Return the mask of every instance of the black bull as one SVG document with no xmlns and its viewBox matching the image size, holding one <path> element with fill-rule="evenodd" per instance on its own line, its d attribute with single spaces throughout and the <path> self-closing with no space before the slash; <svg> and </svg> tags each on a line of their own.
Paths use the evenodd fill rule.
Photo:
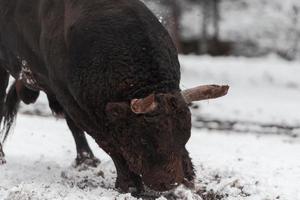
<svg viewBox="0 0 300 200">
<path fill-rule="evenodd" d="M 8 127 L 10 127 L 20 99 L 27 103 L 34 103 L 41 89 L 47 94 L 51 109 L 55 112 L 64 115 L 75 139 L 79 160 L 86 157 L 95 161 L 84 136 L 84 131 L 92 136 L 101 148 L 110 155 L 115 164 L 117 172 L 116 186 L 127 192 L 131 186 L 141 191 L 144 184 L 153 189 L 161 191 L 170 189 L 181 183 L 193 181 L 194 175 L 193 167 L 185 145 L 190 136 L 191 126 L 190 112 L 187 103 L 197 100 L 219 97 L 227 93 L 228 87 L 209 86 L 199 87 L 181 92 L 179 87 L 180 77 L 180 68 L 177 52 L 168 33 L 152 13 L 139 0 L 0 0 L 0 110 Z M 6 90 L 9 74 L 17 80 L 6 95 Z M 2 137 L 6 138 L 8 132 L 2 132 Z M 0 158 L 3 150 L 0 144 Z"/>
</svg>

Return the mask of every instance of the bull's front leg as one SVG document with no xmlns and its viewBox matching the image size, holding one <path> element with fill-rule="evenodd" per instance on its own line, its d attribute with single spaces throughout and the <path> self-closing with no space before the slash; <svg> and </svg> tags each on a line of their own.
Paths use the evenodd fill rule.
<svg viewBox="0 0 300 200">
<path fill-rule="evenodd" d="M 133 192 L 129 190 L 132 188 L 135 188 L 137 193 L 140 193 L 144 191 L 144 187 L 140 176 L 130 171 L 128 166 L 125 160 L 121 155 L 117 154 L 112 154 L 111 156 L 114 163 L 117 171 L 116 188 L 118 188 L 123 192 Z"/>
<path fill-rule="evenodd" d="M 69 128 L 71 131 L 76 144 L 77 156 L 75 160 L 75 166 L 85 165 L 87 166 L 96 167 L 100 164 L 100 160 L 94 156 L 94 155 L 88 144 L 85 134 L 73 121 L 70 117 L 66 116 L 66 120 Z"/>
</svg>

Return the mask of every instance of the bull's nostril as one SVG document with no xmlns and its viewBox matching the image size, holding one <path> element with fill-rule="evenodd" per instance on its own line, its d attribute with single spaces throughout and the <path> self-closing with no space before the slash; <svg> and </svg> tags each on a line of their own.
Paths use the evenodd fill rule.
<svg viewBox="0 0 300 200">
<path fill-rule="evenodd" d="M 167 188 L 165 184 L 161 183 L 160 185 L 160 189 L 161 188 L 164 190 L 168 189 Z"/>
</svg>

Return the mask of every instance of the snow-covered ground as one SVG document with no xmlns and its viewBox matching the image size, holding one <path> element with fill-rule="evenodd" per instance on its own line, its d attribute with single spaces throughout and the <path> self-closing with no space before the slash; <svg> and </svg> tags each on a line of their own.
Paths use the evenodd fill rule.
<svg viewBox="0 0 300 200">
<path fill-rule="evenodd" d="M 200 115 L 208 119 L 238 121 L 235 128 L 245 130 L 245 128 L 238 126 L 244 126 L 251 125 L 249 129 L 257 131 L 258 126 L 277 125 L 294 128 L 292 131 L 284 130 L 279 133 L 287 132 L 294 135 L 300 135 L 300 81 L 299 77 L 300 71 L 300 62 L 290 62 L 282 60 L 275 56 L 271 56 L 264 58 L 233 58 L 222 58 L 186 56 L 181 58 L 181 63 L 183 67 L 182 88 L 187 88 L 200 83 L 203 84 L 215 83 L 224 84 L 229 84 L 231 88 L 229 93 L 225 98 L 221 98 L 214 101 L 201 103 L 200 109 L 194 112 L 196 116 Z M 267 132 L 271 132 L 274 127 L 270 127 Z"/>
<path fill-rule="evenodd" d="M 197 173 L 195 190 L 191 190 L 181 187 L 161 199 L 198 199 L 259 200 L 300 200 L 300 139 L 289 135 L 269 134 L 257 134 L 256 129 L 264 130 L 258 125 L 255 130 L 249 129 L 248 134 L 241 133 L 231 130 L 220 131 L 194 128 L 188 145 Z M 56 199 L 73 200 L 106 200 L 115 199 L 119 200 L 136 199 L 129 194 L 121 194 L 113 188 L 116 175 L 114 165 L 108 156 L 89 138 L 90 143 L 96 155 L 102 162 L 98 168 L 82 171 L 73 168 L 71 164 L 75 157 L 75 147 L 71 134 L 63 120 L 57 120 L 51 117 L 46 117 L 27 115 L 33 111 L 45 113 L 45 103 L 44 98 L 34 107 L 22 108 L 22 112 L 27 114 L 19 115 L 14 133 L 9 139 L 5 147 L 8 164 L 0 167 L 0 200 L 52 200 Z M 201 120 L 197 121 L 196 117 L 221 121 L 242 121 L 246 123 L 271 124 L 296 127 L 300 125 L 300 91 L 300 63 L 283 61 L 275 57 L 270 57 L 257 59 L 237 58 L 220 58 L 185 56 L 180 58 L 182 65 L 182 89 L 198 84 L 217 83 L 231 85 L 229 96 L 220 99 L 200 103 L 200 109 L 193 111 L 195 117 L 194 126 L 198 126 Z M 298 129 L 294 130 L 296 137 Z"/>
</svg>

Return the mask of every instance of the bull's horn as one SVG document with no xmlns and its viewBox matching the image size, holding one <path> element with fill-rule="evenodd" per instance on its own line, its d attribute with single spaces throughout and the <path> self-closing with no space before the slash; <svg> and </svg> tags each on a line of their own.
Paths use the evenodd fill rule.
<svg viewBox="0 0 300 200">
<path fill-rule="evenodd" d="M 224 96 L 228 93 L 229 87 L 228 85 L 218 86 L 220 85 L 202 85 L 204 86 L 199 86 L 194 88 L 188 89 L 181 92 L 186 102 L 186 103 L 190 103 L 194 101 L 199 101 L 203 100 L 212 99 L 218 98 Z"/>
<path fill-rule="evenodd" d="M 157 106 L 157 103 L 155 101 L 155 95 L 153 94 L 149 95 L 149 96 L 142 99 L 135 99 L 131 100 L 131 110 L 136 114 L 143 114 L 148 113 L 152 111 L 154 111 Z"/>
</svg>

